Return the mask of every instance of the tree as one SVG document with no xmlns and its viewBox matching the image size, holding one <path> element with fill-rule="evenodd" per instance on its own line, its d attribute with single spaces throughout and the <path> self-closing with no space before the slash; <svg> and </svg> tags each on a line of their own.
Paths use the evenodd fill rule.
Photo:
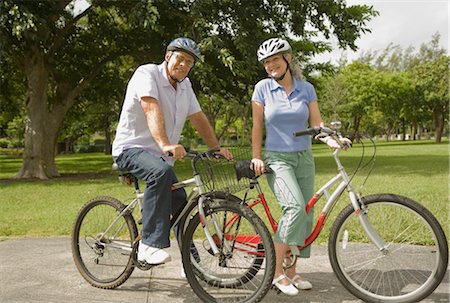
<svg viewBox="0 0 450 303">
<path fill-rule="evenodd" d="M 139 0 L 133 1 L 91 0 L 89 8 L 75 15 L 72 0 L 45 1 L 5 0 L 0 3 L 0 37 L 4 42 L 0 53 L 12 61 L 26 80 L 27 92 L 25 105 L 26 111 L 25 149 L 23 165 L 16 177 L 28 177 L 47 178 L 59 175 L 55 163 L 55 147 L 62 123 L 69 110 L 79 101 L 81 93 L 88 88 L 109 62 L 116 62 L 119 57 L 126 55 L 136 58 L 137 62 L 160 62 L 164 51 L 164 44 L 177 36 L 188 36 L 199 42 L 205 56 L 191 74 L 195 89 L 204 96 L 220 96 L 220 102 L 236 103 L 247 102 L 249 87 L 263 75 L 254 55 L 259 43 L 272 36 L 294 37 L 292 41 L 295 51 L 300 51 L 303 59 L 330 48 L 326 42 L 314 41 L 319 32 L 327 38 L 333 35 L 337 37 L 341 47 L 356 48 L 355 41 L 359 36 L 370 30 L 364 26 L 376 13 L 371 7 L 360 5 L 347 7 L 344 1 L 309 0 L 249 1 L 206 0 L 200 1 L 162 1 Z"/>
<path fill-rule="evenodd" d="M 320 110 L 324 121 L 329 121 L 338 120 L 343 122 L 343 127 L 343 131 L 348 131 L 350 126 L 348 122 L 343 121 L 345 109 L 346 105 L 350 98 L 349 88 L 344 81 L 343 74 L 339 73 L 328 73 L 320 77 L 317 86 L 320 97 Z"/>
<path fill-rule="evenodd" d="M 22 168 L 15 177 L 35 177 L 44 179 L 58 175 L 54 159 L 58 134 L 65 115 L 76 102 L 79 95 L 96 77 L 106 64 L 127 53 L 136 53 L 143 50 L 142 45 L 147 45 L 152 39 L 143 43 L 143 38 L 151 32 L 158 33 L 154 26 L 158 12 L 143 1 L 139 2 L 96 0 L 84 11 L 77 15 L 73 14 L 73 4 L 70 0 L 48 1 L 15 1 L 7 0 L 0 3 L 0 36 L 4 42 L 0 54 L 6 56 L 23 75 L 27 82 L 26 109 L 25 148 Z M 161 47 L 155 47 L 147 53 L 161 54 Z M 154 34 L 155 41 L 160 41 L 160 35 Z M 141 38 L 130 38 L 135 36 Z"/>
<path fill-rule="evenodd" d="M 346 103 L 342 108 L 344 118 L 350 123 L 353 133 L 357 133 L 361 131 L 361 125 L 367 116 L 368 111 L 372 108 L 374 100 L 377 99 L 380 92 L 378 88 L 377 73 L 373 68 L 358 61 L 356 61 L 341 70 L 344 85 L 347 89 L 348 95 L 348 99 Z"/>
<path fill-rule="evenodd" d="M 432 61 L 420 64 L 413 69 L 414 79 L 417 89 L 425 102 L 427 108 L 431 114 L 435 132 L 435 142 L 440 144 L 444 128 L 448 122 L 449 108 L 449 83 L 450 61 L 450 57 L 443 55 Z"/>
<path fill-rule="evenodd" d="M 9 123 L 15 119 L 23 119 L 24 111 L 21 105 L 23 102 L 26 90 L 24 81 L 21 76 L 21 75 L 14 67 L 10 59 L 5 56 L 0 54 L 0 138 L 5 137 L 7 133 Z"/>
</svg>

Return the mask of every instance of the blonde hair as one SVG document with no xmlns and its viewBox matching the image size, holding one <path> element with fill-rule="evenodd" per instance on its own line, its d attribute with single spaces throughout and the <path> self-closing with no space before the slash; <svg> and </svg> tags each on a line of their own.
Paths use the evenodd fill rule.
<svg viewBox="0 0 450 303">
<path fill-rule="evenodd" d="M 287 61 L 286 55 L 289 54 L 290 54 L 292 59 L 290 64 L 289 65 L 289 69 L 292 76 L 298 80 L 304 80 L 304 76 L 298 60 L 295 56 L 294 57 L 291 51 L 287 51 L 289 52 L 285 52 L 282 54 L 285 58 Z"/>
</svg>

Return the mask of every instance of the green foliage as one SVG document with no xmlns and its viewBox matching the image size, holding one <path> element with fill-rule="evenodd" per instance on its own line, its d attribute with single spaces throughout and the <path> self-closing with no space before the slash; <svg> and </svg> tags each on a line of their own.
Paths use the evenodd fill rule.
<svg viewBox="0 0 450 303">
<path fill-rule="evenodd" d="M 116 173 L 111 171 L 111 157 L 101 154 L 59 155 L 56 160 L 63 177 L 50 180 L 17 180 L 5 179 L 12 177 L 22 163 L 20 157 L 0 155 L 0 184 L 2 191 L 0 198 L 0 237 L 69 235 L 77 213 L 85 202 L 98 195 L 111 195 L 125 202 L 134 195 L 133 188 L 119 184 Z M 430 141 L 377 143 L 377 157 L 374 169 L 364 187 L 360 188 L 367 169 L 353 179 L 356 191 L 362 190 L 364 195 L 380 192 L 391 192 L 407 196 L 418 201 L 430 210 L 442 224 L 448 236 L 449 233 L 448 216 L 449 207 L 447 187 L 449 158 L 448 141 L 443 144 L 434 144 Z M 336 171 L 329 149 L 323 144 L 313 146 L 316 168 L 316 188 L 335 175 Z M 362 144 L 355 144 L 353 148 L 342 154 L 342 163 L 353 172 L 362 154 Z M 280 218 L 280 209 L 263 176 L 260 181 L 275 218 Z M 189 159 L 176 162 L 175 169 L 180 180 L 192 177 Z M 333 220 L 337 214 L 349 201 L 342 199 L 332 213 L 318 241 L 325 242 Z M 372 151 L 369 147 L 365 152 L 365 161 L 371 156 Z M 316 214 L 320 213 L 319 209 L 323 206 L 322 201 L 316 208 Z M 251 196 L 257 196 L 254 192 Z"/>
<path fill-rule="evenodd" d="M 448 92 L 449 58 L 439 46 L 439 35 L 434 35 L 430 44 L 423 45 L 418 53 L 414 54 L 412 47 L 404 51 L 398 46 L 390 46 L 378 56 L 370 54 L 350 64 L 343 63 L 337 73 L 326 73 L 318 81 L 319 98 L 323 115 L 326 121 L 337 119 L 344 121 L 344 130 L 352 132 L 364 132 L 373 135 L 386 135 L 387 139 L 391 134 L 402 133 L 404 138 L 408 131 L 414 137 L 420 130 L 431 129 L 435 131 L 436 142 L 440 142 L 448 117 Z"/>
<path fill-rule="evenodd" d="M 8 123 L 8 127 L 6 133 L 9 142 L 7 147 L 10 148 L 23 148 L 24 146 L 24 136 L 25 122 L 23 117 L 22 116 L 18 116 Z"/>
<path fill-rule="evenodd" d="M 82 122 L 90 125 L 81 127 L 84 132 L 92 132 L 94 128 L 102 128 L 106 138 L 110 137 L 112 121 L 116 118 L 120 100 L 124 93 L 119 94 L 129 76 L 128 69 L 144 62 L 161 62 L 166 44 L 176 36 L 188 36 L 199 42 L 203 53 L 202 59 L 191 74 L 195 88 L 203 98 L 218 102 L 219 106 L 209 108 L 205 111 L 212 121 L 224 117 L 225 125 L 232 125 L 236 117 L 225 117 L 231 108 L 235 110 L 234 115 L 248 102 L 250 90 L 254 83 L 263 76 L 263 70 L 257 63 L 255 53 L 260 42 L 272 36 L 296 37 L 292 40 L 295 50 L 305 62 L 313 55 L 327 49 L 327 44 L 313 39 L 321 32 L 327 37 L 336 36 L 341 46 L 355 48 L 355 40 L 363 33 L 369 30 L 364 26 L 376 13 L 371 7 L 360 5 L 347 7 L 344 1 L 298 0 L 280 1 L 188 1 L 112 1 L 92 0 L 84 11 L 74 14 L 74 1 L 19 1 L 5 0 L 0 3 L 0 37 L 3 41 L 0 56 L 12 63 L 26 81 L 29 98 L 26 103 L 27 129 L 38 136 L 28 135 L 25 142 L 24 170 L 18 175 L 47 176 L 56 176 L 53 151 L 59 135 L 69 145 L 80 136 L 74 130 L 79 129 Z M 113 106 L 104 106 L 106 101 L 113 99 Z M 126 56 L 134 59 L 122 61 L 118 59 Z M 35 167 L 35 171 L 27 172 L 28 167 Z M 48 124 L 45 129 L 42 125 L 42 119 Z M 85 120 L 83 114 L 94 117 Z M 94 79 L 102 82 L 96 87 Z"/>
</svg>

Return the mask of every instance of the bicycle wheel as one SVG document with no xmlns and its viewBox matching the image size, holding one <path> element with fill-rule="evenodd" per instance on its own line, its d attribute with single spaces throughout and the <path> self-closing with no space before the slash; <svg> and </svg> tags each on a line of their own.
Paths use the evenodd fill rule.
<svg viewBox="0 0 450 303">
<path fill-rule="evenodd" d="M 97 197 L 85 204 L 78 215 L 74 225 L 72 237 L 72 252 L 76 267 L 82 276 L 92 285 L 99 288 L 112 289 L 124 283 L 134 270 L 134 259 L 132 255 L 133 250 L 132 246 L 138 234 L 135 222 L 131 214 L 126 214 L 120 217 L 117 215 L 126 207 L 118 200 L 111 197 L 104 196 L 102 197 Z"/>
<path fill-rule="evenodd" d="M 353 294 L 366 302 L 418 302 L 432 293 L 441 282 L 446 272 L 448 261 L 448 244 L 441 226 L 433 215 L 426 209 L 418 203 L 406 197 L 390 194 L 377 194 L 361 198 L 361 203 L 367 208 L 356 214 L 351 204 L 344 208 L 337 218 L 332 228 L 329 240 L 329 252 L 331 265 L 341 283 Z M 365 215 L 373 228 L 386 245 L 386 249 L 380 251 L 369 239 L 359 221 L 360 215 Z"/>
<path fill-rule="evenodd" d="M 185 213 L 178 223 L 178 229 L 183 231 L 183 233 L 178 233 L 177 238 L 178 244 L 181 252 L 182 239 L 184 232 L 186 229 L 190 220 L 197 214 L 198 210 L 198 200 L 201 196 L 197 196 L 194 201 L 187 209 Z M 241 203 L 242 201 L 241 199 L 231 194 L 223 192 L 211 192 L 204 195 L 210 200 L 225 200 L 229 202 L 236 203 Z M 201 270 L 200 266 L 198 269 Z M 195 251 L 195 249 L 192 250 Z"/>
<path fill-rule="evenodd" d="M 260 218 L 251 210 L 244 205 L 229 201 L 217 199 L 207 201 L 204 206 L 206 216 L 205 221 L 209 223 L 209 231 L 219 249 L 219 254 L 214 254 L 204 233 L 198 212 L 190 221 L 183 236 L 182 258 L 186 276 L 192 288 L 199 298 L 206 302 L 259 302 L 270 289 L 275 269 L 275 255 L 273 243 L 269 232 Z M 224 235 L 221 240 L 218 234 L 217 230 Z M 195 251 L 191 250 L 194 245 Z"/>
</svg>

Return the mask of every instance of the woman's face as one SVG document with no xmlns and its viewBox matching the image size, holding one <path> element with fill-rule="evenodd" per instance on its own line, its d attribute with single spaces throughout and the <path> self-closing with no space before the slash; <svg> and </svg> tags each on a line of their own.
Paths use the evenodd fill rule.
<svg viewBox="0 0 450 303">
<path fill-rule="evenodd" d="M 281 76 L 285 73 L 287 68 L 287 63 L 286 61 L 287 59 L 289 63 L 291 61 L 291 57 L 288 53 L 286 56 L 286 60 L 285 59 L 284 59 L 282 54 L 276 54 L 264 60 L 263 59 L 263 64 L 266 71 L 269 76 L 276 78 Z"/>
<path fill-rule="evenodd" d="M 187 53 L 182 51 L 175 51 L 166 53 L 166 59 L 168 62 L 167 66 L 169 75 L 174 79 L 181 81 L 187 76 L 190 70 L 193 66 L 195 62 L 193 57 Z"/>
</svg>

